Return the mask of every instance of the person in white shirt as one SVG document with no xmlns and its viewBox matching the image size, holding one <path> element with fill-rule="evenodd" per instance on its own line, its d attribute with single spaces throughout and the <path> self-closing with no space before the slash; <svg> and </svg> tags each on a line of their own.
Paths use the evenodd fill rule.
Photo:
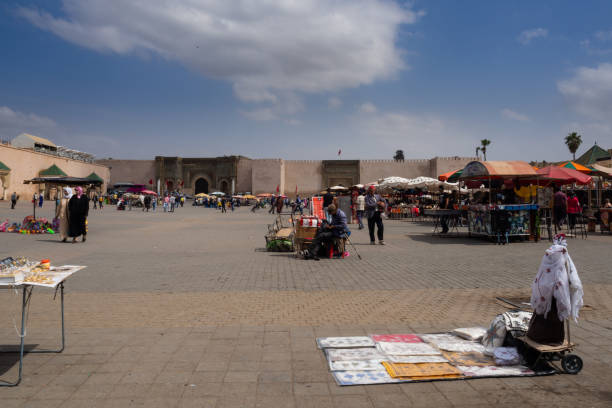
<svg viewBox="0 0 612 408">
<path fill-rule="evenodd" d="M 365 197 L 362 191 L 357 198 L 357 211 L 356 213 L 360 231 L 364 226 L 362 220 L 363 215 L 365 210 Z"/>
</svg>

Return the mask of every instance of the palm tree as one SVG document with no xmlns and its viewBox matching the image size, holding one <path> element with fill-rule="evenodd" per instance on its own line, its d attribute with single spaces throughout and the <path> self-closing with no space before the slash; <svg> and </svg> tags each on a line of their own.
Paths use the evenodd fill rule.
<svg viewBox="0 0 612 408">
<path fill-rule="evenodd" d="M 476 152 L 476 157 L 478 161 L 480 159 L 479 154 L 480 150 L 481 150 L 480 146 L 477 146 L 475 150 Z"/>
<path fill-rule="evenodd" d="M 484 160 L 485 161 L 487 160 L 486 156 L 487 146 L 491 144 L 491 141 L 487 139 L 482 139 L 481 142 L 480 151 L 482 151 Z"/>
<path fill-rule="evenodd" d="M 582 142 L 581 135 L 580 135 L 576 132 L 570 132 L 565 138 L 565 143 L 567 146 L 569 150 L 573 155 L 573 160 L 575 160 L 575 154 Z"/>
</svg>

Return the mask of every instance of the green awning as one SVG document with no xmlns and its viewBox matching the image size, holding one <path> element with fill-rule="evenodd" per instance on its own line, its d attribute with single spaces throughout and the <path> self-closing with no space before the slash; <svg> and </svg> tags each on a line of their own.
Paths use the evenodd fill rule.
<svg viewBox="0 0 612 408">
<path fill-rule="evenodd" d="M 10 171 L 11 169 L 2 162 L 0 160 L 0 171 Z"/>
<path fill-rule="evenodd" d="M 609 160 L 611 157 L 610 153 L 602 148 L 595 144 L 595 145 L 577 159 L 574 161 L 580 164 L 585 166 L 589 166 L 596 162 L 600 160 Z"/>
<path fill-rule="evenodd" d="M 102 183 L 105 181 L 93 171 L 91 174 L 86 177 L 88 179 L 98 181 Z"/>
<path fill-rule="evenodd" d="M 59 167 L 54 164 L 45 170 L 41 171 L 39 175 L 42 176 L 67 176 L 67 174 L 62 171 Z"/>
</svg>

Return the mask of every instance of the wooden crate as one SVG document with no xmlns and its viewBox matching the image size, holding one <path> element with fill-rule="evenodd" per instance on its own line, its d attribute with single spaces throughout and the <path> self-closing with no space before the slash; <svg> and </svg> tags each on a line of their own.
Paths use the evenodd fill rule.
<svg viewBox="0 0 612 408">
<path fill-rule="evenodd" d="M 300 239 L 314 239 L 315 236 L 317 231 L 317 227 L 306 227 L 298 225 L 296 225 L 295 238 Z"/>
</svg>

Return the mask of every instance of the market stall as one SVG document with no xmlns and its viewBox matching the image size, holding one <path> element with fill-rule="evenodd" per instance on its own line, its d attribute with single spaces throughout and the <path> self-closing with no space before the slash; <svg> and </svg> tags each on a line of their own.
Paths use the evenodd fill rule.
<svg viewBox="0 0 612 408">
<path fill-rule="evenodd" d="M 43 260 L 39 262 L 34 262 L 22 257 L 8 257 L 0 261 L 0 289 L 5 289 L 7 292 L 20 289 L 21 293 L 21 324 L 19 333 L 20 341 L 18 350 L 2 351 L 8 353 L 19 353 L 19 367 L 17 381 L 0 380 L 0 386 L 16 386 L 21 382 L 22 376 L 23 362 L 27 320 L 26 311 L 29 307 L 34 287 L 44 287 L 54 289 L 56 294 L 59 290 L 60 298 L 61 330 L 61 347 L 53 350 L 43 349 L 29 349 L 27 353 L 61 353 L 65 347 L 64 299 L 64 282 L 73 274 L 85 268 L 85 266 L 68 265 L 57 267 L 51 266 L 49 260 Z"/>
<path fill-rule="evenodd" d="M 469 235 L 486 237 L 490 239 L 495 239 L 500 243 L 507 243 L 513 238 L 537 240 L 538 233 L 537 224 L 538 204 L 521 204 L 514 192 L 514 188 L 523 184 L 530 184 L 532 180 L 538 180 L 538 174 L 528 163 L 520 161 L 472 161 L 465 166 L 459 178 L 467 187 L 476 188 L 484 184 L 488 189 L 488 194 L 483 194 L 480 202 L 474 202 L 467 207 L 468 225 Z"/>
<path fill-rule="evenodd" d="M 62 176 L 44 176 L 30 179 L 31 180 L 24 180 L 23 184 L 36 184 L 40 185 L 42 184 L 46 186 L 45 190 L 50 190 L 49 186 L 56 188 L 66 186 L 82 186 L 87 188 L 94 187 L 101 187 L 104 180 L 98 179 Z M 36 218 L 36 210 L 37 204 L 33 202 L 33 217 Z"/>
</svg>

